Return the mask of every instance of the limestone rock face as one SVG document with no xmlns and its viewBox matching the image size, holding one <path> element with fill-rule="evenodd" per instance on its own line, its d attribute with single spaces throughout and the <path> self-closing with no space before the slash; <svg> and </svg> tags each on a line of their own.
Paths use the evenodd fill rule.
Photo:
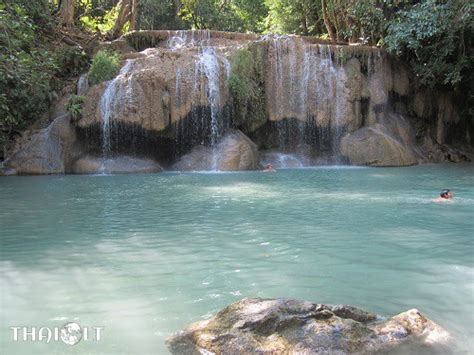
<svg viewBox="0 0 474 355">
<path fill-rule="evenodd" d="M 349 160 L 351 164 L 357 165 L 382 166 L 405 166 L 414 165 L 418 162 L 413 152 L 401 143 L 383 131 L 381 125 L 377 124 L 371 127 L 362 128 L 355 132 L 345 136 L 341 142 L 341 153 Z"/>
<path fill-rule="evenodd" d="M 126 156 L 115 157 L 106 159 L 89 155 L 85 155 L 78 159 L 72 166 L 72 172 L 76 174 L 97 174 L 101 173 L 112 174 L 141 173 L 147 173 L 160 172 L 162 169 L 160 165 L 156 162 L 154 160 L 134 157 Z"/>
<path fill-rule="evenodd" d="M 28 132 L 20 139 L 4 164 L 5 168 L 11 174 L 27 174 L 31 175 L 40 174 L 59 174 L 67 172 L 72 162 L 81 152 L 81 148 L 78 142 L 74 126 L 70 125 L 70 114 L 65 114 L 54 120 L 49 127 L 33 132 Z"/>
<path fill-rule="evenodd" d="M 211 147 L 197 146 L 188 154 L 182 157 L 173 167 L 174 170 L 185 171 L 199 171 L 210 170 L 229 171 L 252 170 L 257 169 L 259 161 L 258 154 L 258 148 L 252 141 L 239 130 L 229 130 L 222 138 L 215 147 Z"/>
<path fill-rule="evenodd" d="M 110 81 L 93 87 L 88 92 L 81 118 L 77 125 L 83 128 L 100 123 L 103 117 L 107 117 L 110 121 L 136 125 L 147 130 L 157 132 L 163 131 L 190 114 L 193 107 L 204 106 L 209 106 L 209 101 L 207 97 L 208 87 L 213 84 L 212 90 L 220 93 L 213 103 L 216 109 L 222 108 L 228 99 L 228 91 L 226 79 L 228 62 L 224 54 L 218 53 L 210 59 L 204 55 L 200 56 L 197 48 L 182 49 L 178 52 L 162 48 L 149 48 L 126 61 L 117 77 Z M 206 75 L 213 77 L 216 82 L 209 84 Z"/>
<path fill-rule="evenodd" d="M 275 299 L 246 298 L 231 305 L 221 311 L 212 319 L 195 323 L 167 340 L 168 347 L 172 354 L 346 354 L 360 354 L 382 352 L 396 350 L 402 347 L 421 346 L 431 348 L 440 347 L 447 348 L 451 341 L 451 337 L 449 333 L 415 309 L 400 314 L 391 318 L 384 320 L 374 314 L 349 306 L 330 306 L 295 300 Z"/>
</svg>

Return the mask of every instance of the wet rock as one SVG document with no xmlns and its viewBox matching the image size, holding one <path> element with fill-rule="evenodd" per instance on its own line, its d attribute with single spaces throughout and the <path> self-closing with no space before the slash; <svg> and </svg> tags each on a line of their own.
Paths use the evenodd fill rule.
<svg viewBox="0 0 474 355">
<path fill-rule="evenodd" d="M 49 127 L 36 131 L 31 131 L 27 132 L 20 138 L 4 163 L 5 170 L 10 174 L 60 174 L 68 172 L 70 166 L 72 162 L 81 152 L 81 147 L 77 139 L 75 128 L 70 122 L 70 114 L 65 114 L 53 121 Z"/>
<path fill-rule="evenodd" d="M 213 162 L 213 151 L 210 147 L 202 146 L 196 146 L 187 154 L 181 157 L 179 161 L 173 165 L 172 170 L 181 171 L 201 171 L 212 170 Z"/>
<path fill-rule="evenodd" d="M 200 146 L 196 147 L 188 154 L 184 156 L 173 166 L 173 170 L 186 171 L 201 171 L 210 170 L 229 171 L 254 170 L 258 168 L 258 148 L 252 141 L 239 130 L 229 130 L 222 138 L 215 147 L 208 147 Z"/>
<path fill-rule="evenodd" d="M 414 309 L 385 320 L 369 312 L 350 306 L 330 306 L 297 300 L 277 299 L 246 298 L 225 308 L 211 319 L 195 323 L 167 340 L 167 346 L 172 354 L 256 354 L 361 354 L 392 351 L 404 346 L 408 349 L 420 346 L 434 349 L 438 346 L 447 349 L 452 339 L 449 333 Z"/>
<path fill-rule="evenodd" d="M 257 169 L 259 160 L 258 157 L 258 149 L 255 143 L 252 142 L 248 137 L 238 130 L 232 130 L 227 133 L 219 143 L 217 147 L 218 157 L 218 170 L 226 171 L 249 170 L 253 170 Z"/>
<path fill-rule="evenodd" d="M 111 174 L 142 173 L 149 173 L 160 172 L 162 169 L 160 165 L 153 160 L 128 156 L 121 156 L 109 158 L 98 157 L 89 155 L 85 155 L 77 160 L 73 165 L 72 172 L 76 174 L 98 174 L 102 173 Z"/>
<path fill-rule="evenodd" d="M 342 155 L 346 157 L 350 163 L 356 165 L 381 166 L 405 166 L 414 165 L 419 162 L 411 149 L 400 142 L 386 132 L 383 126 L 379 124 L 375 124 L 374 126 L 362 128 L 353 133 L 347 135 L 342 139 L 340 148 Z"/>
<path fill-rule="evenodd" d="M 110 81 L 91 87 L 87 94 L 81 118 L 78 123 L 79 127 L 85 128 L 95 124 L 100 124 L 102 115 L 106 112 L 111 121 L 137 125 L 146 130 L 159 132 L 171 127 L 175 123 L 187 117 L 195 107 L 206 107 L 210 105 L 207 96 L 207 79 L 202 70 L 196 72 L 196 61 L 199 54 L 197 47 L 192 49 L 184 49 L 178 52 L 162 48 L 149 48 L 126 61 L 117 77 Z M 226 60 L 224 54 L 220 53 L 216 56 L 216 68 L 212 74 L 218 79 L 215 90 L 220 94 L 216 96 L 214 103 L 217 109 L 222 109 L 229 98 L 226 78 Z"/>
</svg>

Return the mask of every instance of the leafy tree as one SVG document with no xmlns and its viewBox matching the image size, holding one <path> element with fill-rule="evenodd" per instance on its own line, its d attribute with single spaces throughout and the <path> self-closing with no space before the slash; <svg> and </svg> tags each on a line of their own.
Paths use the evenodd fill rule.
<svg viewBox="0 0 474 355">
<path fill-rule="evenodd" d="M 388 26 L 388 33 L 384 40 L 387 50 L 409 62 L 420 80 L 421 84 L 431 87 L 438 85 L 449 85 L 455 88 L 464 80 L 472 81 L 472 65 L 474 58 L 471 49 L 474 30 L 474 22 L 473 18 L 474 4 L 468 0 L 439 1 L 435 0 L 426 0 L 398 13 Z"/>
<path fill-rule="evenodd" d="M 117 3 L 118 14 L 115 20 L 114 26 L 112 28 L 107 34 L 108 39 L 115 39 L 119 37 L 125 29 L 132 31 L 137 29 L 137 23 L 138 13 L 137 15 L 138 8 L 138 4 L 139 0 L 119 0 L 118 5 Z"/>
<path fill-rule="evenodd" d="M 105 34 L 113 29 L 118 13 L 117 0 L 79 0 L 76 11 L 78 15 L 79 21 L 83 28 L 89 31 Z"/>
<path fill-rule="evenodd" d="M 251 31 L 256 32 L 263 30 L 263 22 L 268 10 L 263 1 L 259 0 L 254 1 L 250 0 L 182 0 L 182 6 L 180 12 L 180 17 L 192 27 L 196 29 L 206 29 L 245 32 Z"/>
<path fill-rule="evenodd" d="M 60 43 L 58 39 L 52 37 L 54 26 L 48 1 L 44 0 L 31 1 L 27 0 L 13 0 L 0 4 L 0 131 L 4 137 L 0 139 L 4 143 L 8 140 L 8 136 L 15 130 L 25 128 L 49 108 L 50 102 L 54 99 L 63 79 L 82 71 L 87 63 L 87 56 L 80 48 L 68 46 Z"/>
<path fill-rule="evenodd" d="M 323 31 L 324 25 L 322 15 L 320 11 L 321 7 L 321 0 L 266 0 L 269 8 L 269 14 L 267 20 L 267 26 L 269 31 L 282 34 L 289 33 L 304 35 L 320 35 Z"/>
<path fill-rule="evenodd" d="M 38 27 L 32 18 L 39 15 L 39 8 L 48 9 L 46 1 L 39 4 L 15 3 L 10 2 L 0 5 L 0 116 L 0 130 L 9 131 L 26 123 L 33 112 L 40 112 L 45 110 L 51 97 L 50 82 L 50 76 L 57 68 L 52 55 L 35 47 Z"/>
<path fill-rule="evenodd" d="M 168 29 L 166 30 L 185 29 L 190 28 L 189 24 L 186 24 L 179 16 L 181 6 L 181 2 L 178 0 L 141 0 L 138 15 L 138 27 L 141 29 Z"/>
</svg>

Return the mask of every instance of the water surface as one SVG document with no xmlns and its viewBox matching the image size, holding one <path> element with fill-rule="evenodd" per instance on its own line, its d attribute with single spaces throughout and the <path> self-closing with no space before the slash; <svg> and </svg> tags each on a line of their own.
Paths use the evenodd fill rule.
<svg viewBox="0 0 474 355">
<path fill-rule="evenodd" d="M 167 173 L 146 175 L 6 177 L 0 179 L 0 248 L 0 337 L 2 354 L 157 354 L 166 353 L 165 338 L 193 321 L 208 318 L 226 305 L 246 296 L 299 298 L 321 303 L 354 305 L 388 316 L 416 307 L 453 333 L 458 339 L 459 352 L 472 352 L 474 336 L 474 167 L 465 165 L 430 165 L 407 168 L 325 168 L 282 170 L 272 174 L 256 172 L 207 174 L 191 173 Z M 19 325 L 60 327 L 70 320 L 85 326 L 104 326 L 102 342 L 82 342 L 72 347 L 59 343 L 13 343 L 10 327 Z M 455 191 L 455 202 L 442 204 L 430 202 L 443 187 Z"/>
</svg>

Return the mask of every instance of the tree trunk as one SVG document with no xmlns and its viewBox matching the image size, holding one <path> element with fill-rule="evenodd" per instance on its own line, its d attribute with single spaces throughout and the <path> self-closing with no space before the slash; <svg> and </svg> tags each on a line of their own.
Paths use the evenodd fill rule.
<svg viewBox="0 0 474 355">
<path fill-rule="evenodd" d="M 107 37 L 111 40 L 118 38 L 122 34 L 123 28 L 130 19 L 131 15 L 131 3 L 129 3 L 134 0 L 120 0 L 117 6 L 119 7 L 119 13 L 116 21 L 113 28 L 108 32 Z"/>
<path fill-rule="evenodd" d="M 337 42 L 341 42 L 342 41 L 341 36 L 341 32 L 342 30 L 339 21 L 339 9 L 340 11 L 339 5 L 337 0 L 334 0 L 332 5 L 332 9 L 333 11 L 331 12 L 332 18 L 332 24 L 334 25 L 335 31 L 335 35 Z"/>
<path fill-rule="evenodd" d="M 174 10 L 174 14 L 177 19 L 179 12 L 181 8 L 181 1 L 179 0 L 173 0 Z"/>
<path fill-rule="evenodd" d="M 130 31 L 138 30 L 137 22 L 138 14 L 138 6 L 139 0 L 129 0 L 131 1 L 131 5 L 130 24 Z"/>
<path fill-rule="evenodd" d="M 60 25 L 65 27 L 70 28 L 74 26 L 74 10 L 75 0 L 62 0 L 60 4 L 59 13 L 59 21 Z"/>
<path fill-rule="evenodd" d="M 326 4 L 326 0 L 321 0 L 322 11 L 323 15 L 323 20 L 327 30 L 329 36 L 332 42 L 335 42 L 336 40 L 335 36 L 334 31 L 330 22 L 327 11 Z"/>
</svg>

